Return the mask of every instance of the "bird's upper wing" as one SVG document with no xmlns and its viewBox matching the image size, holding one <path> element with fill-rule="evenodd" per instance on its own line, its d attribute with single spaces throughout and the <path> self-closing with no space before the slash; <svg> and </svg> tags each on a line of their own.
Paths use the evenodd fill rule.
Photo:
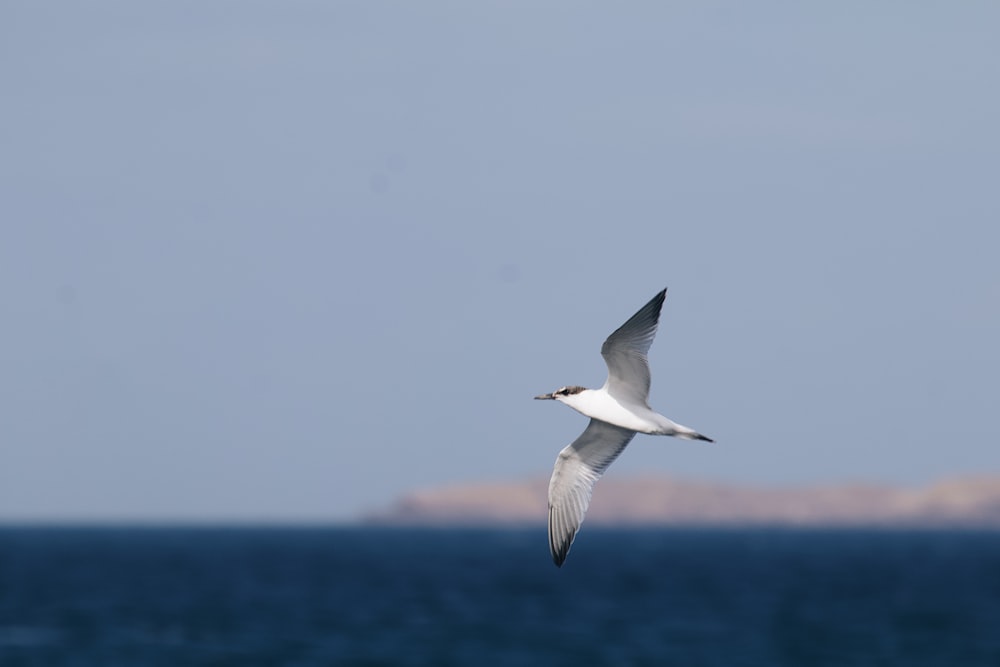
<svg viewBox="0 0 1000 667">
<path fill-rule="evenodd" d="M 589 505 L 594 484 L 635 435 L 635 432 L 592 418 L 590 423 L 581 435 L 558 454 L 549 486 L 548 499 L 549 510 L 548 531 L 550 550 L 555 564 L 560 567 L 567 555 Z"/>
<path fill-rule="evenodd" d="M 612 397 L 622 402 L 643 405 L 647 405 L 650 382 L 650 373 L 647 358 L 647 354 L 657 330 L 658 321 L 667 290 L 665 288 L 607 338 L 602 347 L 601 352 L 608 366 L 609 374 L 605 387 Z"/>
</svg>

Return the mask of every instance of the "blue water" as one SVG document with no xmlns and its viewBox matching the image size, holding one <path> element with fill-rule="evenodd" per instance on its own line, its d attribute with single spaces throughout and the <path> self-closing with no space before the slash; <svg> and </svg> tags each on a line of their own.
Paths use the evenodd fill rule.
<svg viewBox="0 0 1000 667">
<path fill-rule="evenodd" d="M 658 665 L 699 666 L 1000 665 L 1000 533 L 733 530 L 703 531 L 662 530 L 610 531 L 589 527 L 582 534 L 561 571 L 550 563 L 544 530 L 240 529 L 0 528 L 0 665 L 78 666 L 220 665 Z"/>
</svg>

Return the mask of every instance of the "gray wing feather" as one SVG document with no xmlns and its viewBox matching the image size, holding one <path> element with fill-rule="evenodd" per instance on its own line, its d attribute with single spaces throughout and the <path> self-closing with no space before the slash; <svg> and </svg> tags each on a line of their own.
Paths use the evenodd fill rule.
<svg viewBox="0 0 1000 667">
<path fill-rule="evenodd" d="M 647 354 L 656 333 L 660 314 L 667 290 L 664 289 L 607 338 L 602 347 L 601 353 L 606 362 L 609 372 L 606 388 L 611 396 L 623 402 L 641 405 L 647 405 L 650 383 L 650 373 L 647 358 Z"/>
<path fill-rule="evenodd" d="M 555 563 L 558 567 L 564 562 L 588 508 L 594 484 L 631 440 L 636 433 L 592 418 L 586 429 L 576 440 L 561 451 L 557 458 L 549 486 L 549 507 L 548 530 L 550 550 Z"/>
</svg>

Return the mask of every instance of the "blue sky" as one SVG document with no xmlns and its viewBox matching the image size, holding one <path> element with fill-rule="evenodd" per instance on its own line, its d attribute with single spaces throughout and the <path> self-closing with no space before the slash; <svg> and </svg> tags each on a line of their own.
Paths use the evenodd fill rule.
<svg viewBox="0 0 1000 667">
<path fill-rule="evenodd" d="M 608 474 L 656 474 L 760 484 L 863 480 L 904 484 L 999 471 L 1000 209 L 1000 47 L 995 34 L 1000 8 L 992 3 L 794 5 L 787 3 L 500 3 L 296 2 L 4 3 L 0 9 L 0 241 L 0 519 L 143 519 L 347 520 L 409 490 L 446 484 L 548 476 L 557 451 L 583 430 L 584 417 L 531 396 L 566 384 L 601 385 L 606 371 L 598 352 L 604 337 L 665 285 L 670 288 L 652 355 L 654 408 L 717 439 L 715 446 L 639 436 Z"/>
</svg>

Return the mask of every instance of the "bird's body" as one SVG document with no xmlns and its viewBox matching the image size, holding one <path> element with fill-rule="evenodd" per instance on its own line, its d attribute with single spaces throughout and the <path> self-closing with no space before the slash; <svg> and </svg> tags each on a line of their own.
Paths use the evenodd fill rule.
<svg viewBox="0 0 1000 667">
<path fill-rule="evenodd" d="M 564 562 L 588 507 L 593 486 L 607 468 L 637 433 L 673 436 L 686 439 L 713 441 L 696 431 L 676 423 L 651 409 L 648 404 L 650 374 L 646 355 L 654 337 L 666 292 L 665 288 L 609 337 L 601 348 L 609 370 L 608 381 L 599 389 L 588 389 L 578 386 L 568 386 L 535 398 L 558 400 L 591 419 L 586 429 L 576 440 L 561 451 L 556 461 L 549 487 L 549 544 L 554 561 L 558 567 Z"/>
<path fill-rule="evenodd" d="M 586 416 L 636 432 L 652 435 L 665 435 L 683 437 L 697 437 L 694 431 L 678 424 L 651 409 L 648 405 L 643 405 L 621 401 L 610 394 L 605 387 L 595 390 L 585 389 L 579 393 L 565 396 L 559 401 Z"/>
</svg>

